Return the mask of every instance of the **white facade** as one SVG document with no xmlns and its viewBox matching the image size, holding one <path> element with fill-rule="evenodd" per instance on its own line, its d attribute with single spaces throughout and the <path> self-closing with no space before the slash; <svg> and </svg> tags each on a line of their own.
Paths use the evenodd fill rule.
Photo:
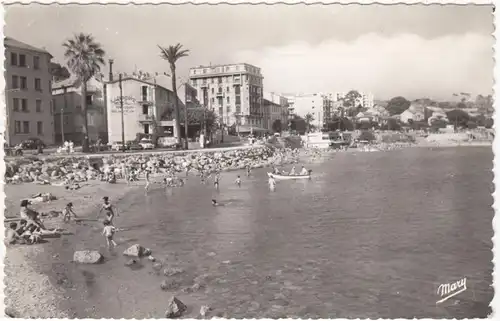
<svg viewBox="0 0 500 321">
<path fill-rule="evenodd" d="M 311 114 L 313 117 L 312 125 L 322 128 L 323 124 L 330 114 L 330 101 L 327 96 L 319 93 L 315 94 L 305 94 L 298 96 L 293 97 L 292 101 L 293 107 L 293 114 L 305 118 L 307 114 Z"/>
<path fill-rule="evenodd" d="M 260 68 L 244 63 L 235 64 L 208 66 L 199 66 L 190 69 L 190 82 L 193 87 L 197 89 L 199 102 L 204 106 L 214 111 L 224 124 L 229 126 L 235 124 L 263 127 L 264 119 L 262 106 L 263 84 L 263 77 Z"/>
</svg>

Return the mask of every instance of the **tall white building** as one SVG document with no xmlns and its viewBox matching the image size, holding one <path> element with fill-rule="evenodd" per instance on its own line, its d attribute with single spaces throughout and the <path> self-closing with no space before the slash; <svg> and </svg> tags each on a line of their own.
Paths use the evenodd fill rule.
<svg viewBox="0 0 500 321">
<path fill-rule="evenodd" d="M 213 110 L 226 125 L 231 125 L 236 124 L 263 127 L 264 117 L 262 105 L 263 85 L 263 77 L 260 68 L 244 63 L 234 64 L 207 66 L 199 66 L 190 69 L 190 81 L 192 86 L 198 90 L 198 99 L 202 105 Z"/>
<path fill-rule="evenodd" d="M 303 94 L 292 97 L 291 96 L 289 100 L 291 108 L 291 113 L 292 113 L 303 118 L 305 118 L 307 114 L 311 114 L 313 118 L 312 124 L 321 129 L 323 125 L 331 116 L 331 106 L 332 102 L 329 96 L 321 93 L 315 93 L 313 94 Z"/>
</svg>

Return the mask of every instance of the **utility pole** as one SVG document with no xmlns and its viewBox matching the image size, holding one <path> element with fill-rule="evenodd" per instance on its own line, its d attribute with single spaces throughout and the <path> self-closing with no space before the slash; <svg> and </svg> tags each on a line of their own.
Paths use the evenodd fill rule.
<svg viewBox="0 0 500 321">
<path fill-rule="evenodd" d="M 121 120 L 121 128 L 122 140 L 122 144 L 123 152 L 125 152 L 125 141 L 124 122 L 124 115 L 123 96 L 122 79 L 122 75 L 120 72 L 119 77 L 119 84 L 120 96 L 120 100 Z"/>
<path fill-rule="evenodd" d="M 61 108 L 61 133 L 62 143 L 63 145 L 65 141 L 64 128 L 64 110 L 68 109 L 67 108 L 67 96 L 66 98 L 67 92 L 67 86 L 63 86 L 63 94 L 64 104 Z"/>
</svg>

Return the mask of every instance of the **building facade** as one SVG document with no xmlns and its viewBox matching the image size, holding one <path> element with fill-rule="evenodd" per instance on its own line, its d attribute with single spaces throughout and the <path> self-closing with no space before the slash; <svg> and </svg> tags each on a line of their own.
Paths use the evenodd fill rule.
<svg viewBox="0 0 500 321">
<path fill-rule="evenodd" d="M 6 102 L 6 108 L 5 141 L 10 145 L 16 145 L 29 138 L 39 138 L 47 145 L 54 145 L 54 127 L 51 87 L 52 76 L 50 70 L 52 55 L 43 49 L 34 47 L 11 38 L 5 36 L 4 40 L 5 50 L 5 59 L 4 63 L 6 84 L 5 96 Z"/>
<path fill-rule="evenodd" d="M 82 109 L 82 101 L 81 84 L 74 76 L 70 78 L 53 84 L 52 93 L 52 102 L 54 113 L 55 142 L 60 144 L 66 141 L 72 141 L 76 143 L 83 143 L 84 135 L 83 129 L 84 119 L 84 115 Z M 86 95 L 88 135 L 90 141 L 95 142 L 99 139 L 104 143 L 108 141 L 107 128 L 107 115 L 104 89 L 104 85 L 102 81 L 92 78 L 87 84 L 87 91 Z"/>
<path fill-rule="evenodd" d="M 122 111 L 120 102 L 121 96 L 123 101 L 123 115 L 124 123 L 123 130 L 126 141 L 135 140 L 138 134 L 151 135 L 155 133 L 161 135 L 177 137 L 178 134 L 183 135 L 184 131 L 177 133 L 175 129 L 175 100 L 173 90 L 171 90 L 171 83 L 160 78 L 154 77 L 147 78 L 134 75 L 124 75 L 122 79 L 122 90 L 120 94 L 120 82 L 118 77 L 112 77 L 113 80 L 106 82 L 107 120 L 108 139 L 110 143 L 122 141 Z M 200 108 L 197 98 L 197 90 L 187 83 L 183 83 L 177 89 L 179 109 L 182 120 L 186 108 Z"/>
<path fill-rule="evenodd" d="M 279 121 L 281 130 L 286 130 L 288 125 L 288 99 L 281 95 L 274 93 L 268 92 L 264 92 L 263 97 L 263 119 L 262 128 L 269 130 L 273 130 L 273 125 L 278 119 Z"/>
<path fill-rule="evenodd" d="M 308 114 L 312 115 L 312 120 L 311 124 L 318 128 L 322 128 L 325 123 L 333 117 L 332 101 L 329 96 L 330 95 L 319 93 L 312 94 L 303 94 L 292 98 L 293 104 L 292 110 L 293 114 L 305 119 Z"/>
<path fill-rule="evenodd" d="M 210 66 L 199 66 L 190 69 L 190 81 L 192 86 L 197 89 L 199 101 L 203 106 L 212 110 L 217 114 L 219 121 L 228 126 L 235 124 L 262 127 L 264 122 L 263 105 L 263 77 L 260 68 L 244 63 L 239 64 L 234 64 Z"/>
</svg>

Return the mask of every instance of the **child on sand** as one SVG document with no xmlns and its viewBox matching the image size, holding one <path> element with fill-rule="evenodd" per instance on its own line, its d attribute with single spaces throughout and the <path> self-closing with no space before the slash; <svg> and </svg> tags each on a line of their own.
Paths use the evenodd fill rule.
<svg viewBox="0 0 500 321">
<path fill-rule="evenodd" d="M 104 198 L 103 196 L 103 201 L 104 201 L 98 214 L 98 217 L 103 210 L 105 211 L 106 219 L 105 217 L 104 222 L 109 222 L 110 225 L 112 225 L 112 223 L 113 219 L 116 213 L 117 217 L 118 215 L 117 211 L 115 214 L 116 208 L 109 202 L 109 197 L 105 196 Z"/>
<path fill-rule="evenodd" d="M 77 217 L 73 210 L 73 206 L 72 202 L 71 202 L 66 205 L 66 206 L 63 210 L 63 221 L 65 222 L 69 222 L 70 220 L 72 214 L 76 220 Z"/>
<path fill-rule="evenodd" d="M 6 245 L 15 244 L 20 238 L 19 234 L 16 231 L 17 227 L 17 223 L 13 222 L 9 224 L 9 228 L 7 230 L 6 228 L 5 237 L 5 243 Z"/>
<path fill-rule="evenodd" d="M 113 227 L 109 221 L 104 221 L 104 226 L 102 234 L 106 237 L 107 247 L 110 248 L 112 244 L 115 248 L 117 245 L 115 241 L 114 242 L 113 237 L 116 231 L 116 229 L 114 226 Z"/>
</svg>

